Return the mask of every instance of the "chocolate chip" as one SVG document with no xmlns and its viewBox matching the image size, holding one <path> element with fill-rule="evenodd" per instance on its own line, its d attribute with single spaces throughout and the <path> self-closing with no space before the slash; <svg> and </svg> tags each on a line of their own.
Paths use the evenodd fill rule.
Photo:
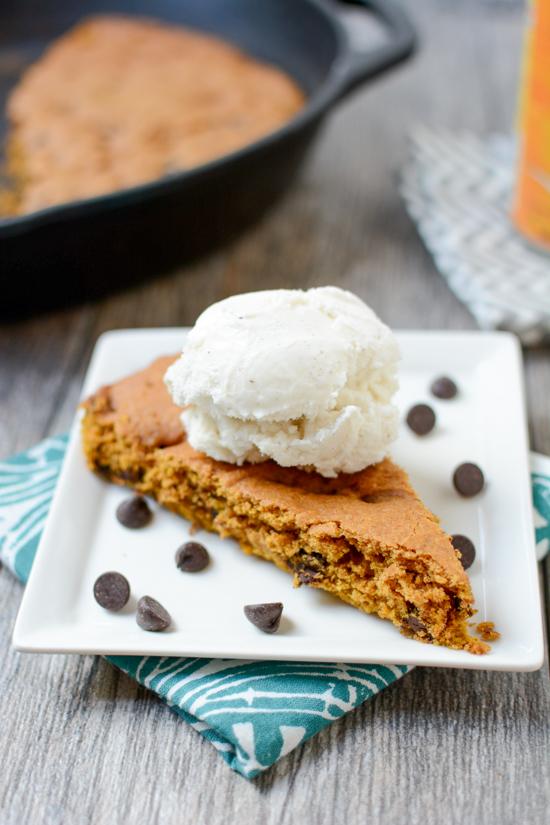
<svg viewBox="0 0 550 825">
<path fill-rule="evenodd" d="M 291 565 L 295 571 L 300 584 L 308 584 L 322 577 L 326 566 L 326 560 L 321 554 L 314 551 L 308 554 L 304 549 L 300 549 L 290 560 Z"/>
<path fill-rule="evenodd" d="M 464 497 L 472 497 L 478 494 L 483 489 L 485 481 L 482 470 L 475 463 L 466 462 L 457 467 L 453 475 L 453 484 L 458 493 Z"/>
<path fill-rule="evenodd" d="M 440 399 L 448 400 L 456 397 L 458 390 L 456 383 L 450 378 L 446 376 L 440 376 L 432 382 L 430 389 L 434 396 Z"/>
<path fill-rule="evenodd" d="M 141 496 L 137 495 L 123 501 L 117 508 L 116 512 L 116 516 L 119 522 L 124 526 L 131 529 L 138 529 L 144 527 L 151 521 L 152 513 L 146 500 Z"/>
<path fill-rule="evenodd" d="M 460 534 L 456 534 L 451 537 L 452 543 L 455 548 L 460 553 L 460 560 L 464 569 L 466 570 L 471 567 L 475 559 L 476 553 L 475 547 L 472 541 L 467 537 Z"/>
<path fill-rule="evenodd" d="M 320 579 L 321 575 L 320 571 L 316 571 L 311 569 L 304 566 L 297 569 L 296 573 L 300 584 L 304 584 L 307 585 L 312 583 L 312 582 Z"/>
<path fill-rule="evenodd" d="M 410 408 L 406 418 L 406 421 L 410 429 L 416 434 L 422 436 L 431 432 L 435 425 L 436 417 L 432 408 L 426 404 L 417 404 Z"/>
<path fill-rule="evenodd" d="M 313 559 L 319 564 L 326 567 L 326 559 L 321 553 L 313 551 L 308 553 L 300 549 L 300 553 L 303 557 L 307 557 L 309 559 Z"/>
<path fill-rule="evenodd" d="M 266 633 L 274 633 L 278 630 L 283 609 L 283 603 L 264 603 L 262 604 L 244 605 L 244 611 L 245 615 L 250 622 L 261 630 Z"/>
<path fill-rule="evenodd" d="M 144 630 L 154 632 L 165 630 L 171 624 L 171 617 L 164 607 L 156 600 L 149 596 L 143 596 L 138 600 L 136 620 L 138 625 Z"/>
<path fill-rule="evenodd" d="M 108 571 L 98 577 L 94 584 L 93 591 L 95 599 L 99 605 L 108 610 L 113 611 L 119 611 L 127 604 L 130 594 L 130 587 L 126 578 L 120 573 L 113 571 Z"/>
<path fill-rule="evenodd" d="M 187 542 L 178 548 L 175 559 L 177 567 L 184 572 L 197 572 L 202 570 L 209 564 L 209 556 L 208 552 L 204 546 L 197 542 Z"/>
<path fill-rule="evenodd" d="M 413 616 L 406 617 L 405 624 L 408 629 L 415 633 L 426 631 L 426 627 L 417 617 Z"/>
<path fill-rule="evenodd" d="M 126 470 L 121 470 L 115 475 L 122 480 L 132 482 L 136 482 L 141 480 L 143 476 L 143 469 L 128 469 Z"/>
</svg>

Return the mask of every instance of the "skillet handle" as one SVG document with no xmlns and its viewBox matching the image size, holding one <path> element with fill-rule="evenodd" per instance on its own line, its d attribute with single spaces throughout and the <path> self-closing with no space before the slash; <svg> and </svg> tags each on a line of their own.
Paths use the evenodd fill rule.
<svg viewBox="0 0 550 825">
<path fill-rule="evenodd" d="M 404 11 L 390 0 L 342 0 L 347 4 L 363 7 L 375 16 L 387 30 L 389 37 L 388 41 L 381 46 L 371 50 L 361 51 L 356 47 L 350 45 L 348 53 L 343 62 L 341 72 L 339 98 L 343 97 L 353 90 L 367 79 L 372 78 L 405 60 L 414 52 L 416 45 L 416 33 Z"/>
</svg>

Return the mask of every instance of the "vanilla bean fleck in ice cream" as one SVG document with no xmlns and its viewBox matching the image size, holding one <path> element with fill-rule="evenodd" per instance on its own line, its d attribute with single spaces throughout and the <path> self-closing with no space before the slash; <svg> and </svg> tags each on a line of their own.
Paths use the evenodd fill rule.
<svg viewBox="0 0 550 825">
<path fill-rule="evenodd" d="M 216 459 L 238 464 L 272 459 L 282 466 L 294 466 L 312 469 L 327 477 L 358 471 L 382 459 L 397 434 L 397 411 L 391 400 L 397 387 L 396 372 L 400 353 L 393 333 L 359 297 L 334 286 L 306 290 L 274 290 L 237 295 L 210 306 L 199 318 L 187 338 L 181 357 L 169 368 L 164 379 L 175 403 L 183 407 L 182 420 L 192 447 Z"/>
</svg>

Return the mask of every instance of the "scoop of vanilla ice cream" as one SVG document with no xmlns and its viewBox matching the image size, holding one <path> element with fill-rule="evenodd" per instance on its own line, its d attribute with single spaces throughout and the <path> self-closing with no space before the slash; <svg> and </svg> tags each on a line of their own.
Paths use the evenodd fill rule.
<svg viewBox="0 0 550 825">
<path fill-rule="evenodd" d="M 273 290 L 237 295 L 210 306 L 199 318 L 186 340 L 182 356 L 169 368 L 164 379 L 175 403 L 183 407 L 182 420 L 192 447 L 216 459 L 239 464 L 273 459 L 278 465 L 311 468 L 328 477 L 357 471 L 382 459 L 397 433 L 397 411 L 391 400 L 397 387 L 396 370 L 400 352 L 393 334 L 357 296 L 333 286 L 306 290 Z"/>
</svg>

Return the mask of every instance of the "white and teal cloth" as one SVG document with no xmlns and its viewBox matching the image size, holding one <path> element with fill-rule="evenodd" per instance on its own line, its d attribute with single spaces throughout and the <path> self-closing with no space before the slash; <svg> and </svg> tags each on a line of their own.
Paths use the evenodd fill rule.
<svg viewBox="0 0 550 825">
<path fill-rule="evenodd" d="M 109 661 L 155 693 L 175 712 L 208 740 L 232 768 L 247 778 L 253 778 L 309 738 L 405 674 L 409 668 L 398 666 L 246 661 L 215 659 L 116 656 L 109 656 Z M 47 439 L 29 450 L 0 463 L 0 559 L 23 583 L 28 578 L 65 453 L 67 440 L 65 436 Z"/>
<path fill-rule="evenodd" d="M 509 218 L 515 180 L 515 143 L 511 136 L 495 134 L 483 138 L 472 133 L 419 127 L 410 135 L 409 154 L 401 179 L 401 191 L 406 207 L 438 269 L 458 298 L 467 306 L 483 329 L 507 329 L 516 333 L 525 345 L 536 345 L 550 340 L 550 254 L 538 251 L 527 243 L 515 229 Z"/>
<path fill-rule="evenodd" d="M 408 666 L 271 662 L 184 658 L 110 656 L 109 661 L 159 696 L 171 709 L 207 739 L 233 769 L 247 778 L 255 777 L 297 746 L 407 673 Z M 47 439 L 34 447 L 0 463 L 0 559 L 23 583 L 28 578 L 65 453 L 67 440 L 65 436 Z M 533 455 L 533 487 L 538 549 L 542 558 L 550 543 L 550 459 Z"/>
</svg>

